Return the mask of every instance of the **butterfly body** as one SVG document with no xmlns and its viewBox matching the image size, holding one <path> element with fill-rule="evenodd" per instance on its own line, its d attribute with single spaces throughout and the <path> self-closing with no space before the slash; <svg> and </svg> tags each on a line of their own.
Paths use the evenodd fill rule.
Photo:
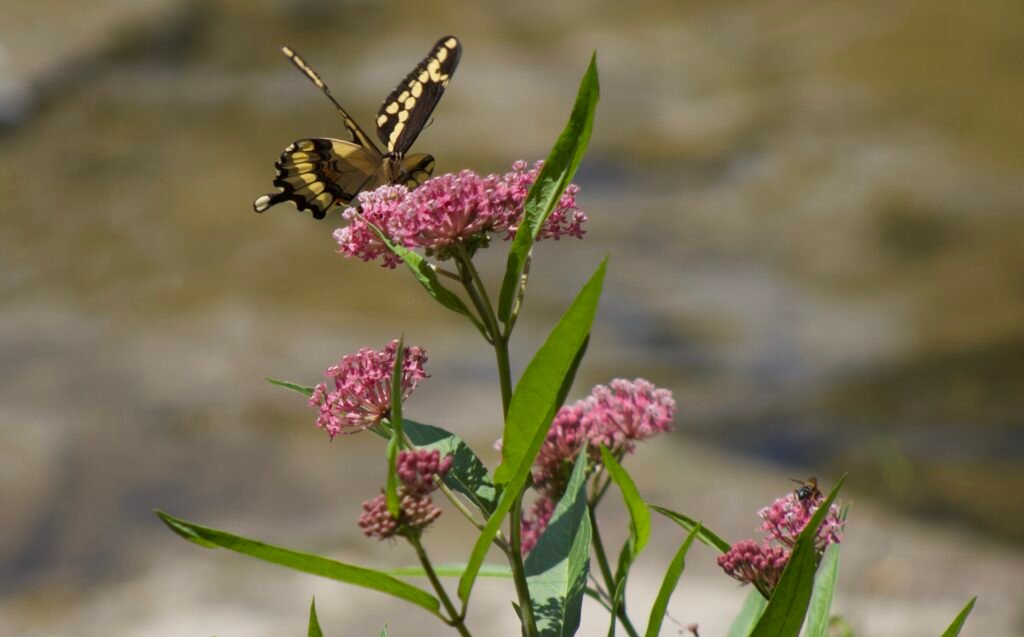
<svg viewBox="0 0 1024 637">
<path fill-rule="evenodd" d="M 448 35 L 438 41 L 427 55 L 384 101 L 376 119 L 378 137 L 385 147 L 381 151 L 337 101 L 315 71 L 290 48 L 284 47 L 283 52 L 334 104 L 351 136 L 351 141 L 327 138 L 300 139 L 287 147 L 275 164 L 277 175 L 273 183 L 280 190 L 257 197 L 253 205 L 257 213 L 284 201 L 293 201 L 300 210 L 310 210 L 315 218 L 323 218 L 332 206 L 350 203 L 359 192 L 390 184 L 404 184 L 413 188 L 429 177 L 434 167 L 434 157 L 424 154 L 408 154 L 409 148 L 428 122 L 430 115 L 447 86 L 461 56 L 461 46 L 456 38 Z"/>
</svg>

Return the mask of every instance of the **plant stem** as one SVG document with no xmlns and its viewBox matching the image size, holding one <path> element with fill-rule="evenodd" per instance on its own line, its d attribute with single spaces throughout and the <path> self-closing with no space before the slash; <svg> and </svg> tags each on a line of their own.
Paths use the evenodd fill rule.
<svg viewBox="0 0 1024 637">
<path fill-rule="evenodd" d="M 601 573 L 605 581 L 605 585 L 612 597 L 613 607 L 617 590 L 616 580 L 611 571 L 606 552 L 600 534 L 593 506 L 587 506 L 592 529 L 592 543 Z M 639 637 L 626 612 L 624 605 L 621 601 L 616 609 L 616 616 L 631 637 Z"/>
<path fill-rule="evenodd" d="M 459 244 L 456 253 L 456 261 L 464 288 L 481 317 L 490 335 L 489 341 L 494 348 L 499 376 L 502 405 L 503 421 L 507 419 L 512 393 L 511 371 L 508 344 L 510 334 L 503 334 L 500 327 L 486 288 L 465 247 Z M 511 565 L 517 594 L 522 624 L 526 637 L 535 637 L 538 633 L 522 557 L 521 538 L 522 500 L 526 487 L 524 486 L 514 501 L 509 516 L 510 531 L 507 555 Z"/>
<path fill-rule="evenodd" d="M 457 612 L 447 593 L 441 584 L 423 547 L 418 538 L 412 537 L 407 537 L 408 541 L 414 548 L 427 576 L 435 590 L 442 604 L 449 615 L 449 619 L 444 621 L 456 629 L 462 637 L 470 637 L 470 633 L 464 623 L 464 617 Z"/>
</svg>

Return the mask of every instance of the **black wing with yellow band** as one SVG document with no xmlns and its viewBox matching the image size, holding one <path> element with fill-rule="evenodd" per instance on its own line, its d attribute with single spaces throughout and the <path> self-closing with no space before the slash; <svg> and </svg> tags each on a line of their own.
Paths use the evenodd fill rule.
<svg viewBox="0 0 1024 637">
<path fill-rule="evenodd" d="M 440 39 L 427 55 L 383 102 L 376 121 L 378 136 L 388 152 L 404 155 L 428 122 L 431 114 L 455 71 L 461 55 L 461 45 L 455 37 L 447 36 Z"/>
<path fill-rule="evenodd" d="M 434 157 L 423 154 L 409 155 L 405 154 L 426 123 L 457 65 L 462 48 L 454 37 L 447 36 L 438 41 L 429 54 L 385 101 L 378 119 L 378 135 L 387 145 L 387 154 L 382 153 L 334 97 L 319 75 L 292 49 L 283 46 L 282 51 L 301 72 L 334 104 L 352 137 L 352 141 L 324 138 L 298 140 L 286 148 L 275 165 L 277 172 L 273 185 L 279 190 L 259 197 L 252 204 L 257 213 L 285 201 L 293 201 L 300 211 L 309 210 L 317 220 L 323 218 L 331 207 L 350 203 L 359 192 L 388 184 L 403 184 L 413 189 L 430 176 L 434 167 Z"/>
</svg>

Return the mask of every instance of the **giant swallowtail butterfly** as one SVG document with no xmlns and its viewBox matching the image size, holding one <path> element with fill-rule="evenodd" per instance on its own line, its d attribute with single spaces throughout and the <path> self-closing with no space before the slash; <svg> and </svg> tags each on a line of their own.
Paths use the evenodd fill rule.
<svg viewBox="0 0 1024 637">
<path fill-rule="evenodd" d="M 289 145 L 275 164 L 278 173 L 272 184 L 280 190 L 257 197 L 253 205 L 257 213 L 284 201 L 293 201 L 300 211 L 309 209 L 315 218 L 322 219 L 331 206 L 350 203 L 360 191 L 373 189 L 384 184 L 406 184 L 412 189 L 431 175 L 435 159 L 429 154 L 406 154 L 423 128 L 453 75 L 461 55 L 461 45 L 454 36 L 440 38 L 427 55 L 383 102 L 376 119 L 377 135 L 387 151 L 381 151 L 346 112 L 316 72 L 290 48 L 284 47 L 283 52 L 334 104 L 351 136 L 351 141 L 327 138 L 301 139 Z"/>
</svg>

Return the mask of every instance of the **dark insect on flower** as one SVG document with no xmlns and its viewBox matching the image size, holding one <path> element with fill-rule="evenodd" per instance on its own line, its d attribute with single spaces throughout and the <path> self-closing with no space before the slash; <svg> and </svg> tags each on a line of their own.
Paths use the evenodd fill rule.
<svg viewBox="0 0 1024 637">
<path fill-rule="evenodd" d="M 789 479 L 801 485 L 794 492 L 802 503 L 813 499 L 820 498 L 822 494 L 818 487 L 817 478 L 813 476 L 805 480 Z"/>
</svg>

